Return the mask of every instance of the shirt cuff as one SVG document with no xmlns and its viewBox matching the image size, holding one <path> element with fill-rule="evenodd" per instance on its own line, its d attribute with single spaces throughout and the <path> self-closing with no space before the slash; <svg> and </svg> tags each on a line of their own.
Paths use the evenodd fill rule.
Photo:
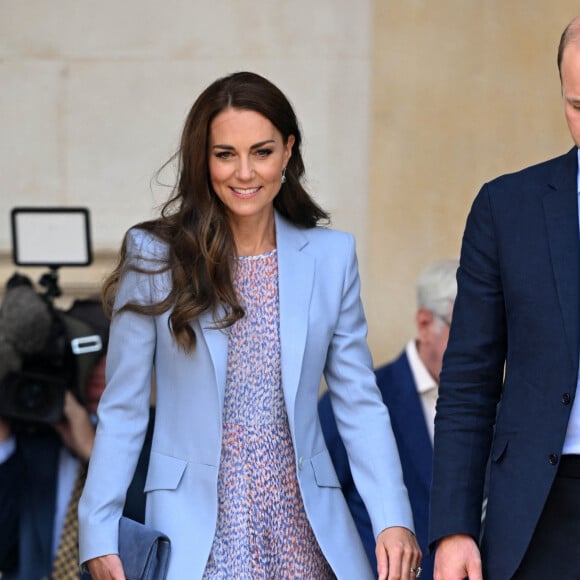
<svg viewBox="0 0 580 580">
<path fill-rule="evenodd" d="M 6 462 L 14 453 L 16 449 L 16 439 L 13 435 L 6 440 L 0 442 L 0 464 Z"/>
</svg>

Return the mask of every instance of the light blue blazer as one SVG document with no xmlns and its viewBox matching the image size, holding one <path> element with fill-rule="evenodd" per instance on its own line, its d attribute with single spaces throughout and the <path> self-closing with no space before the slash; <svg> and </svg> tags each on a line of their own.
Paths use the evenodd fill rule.
<svg viewBox="0 0 580 580">
<path fill-rule="evenodd" d="M 350 460 L 353 477 L 370 515 L 375 535 L 388 526 L 403 526 L 413 530 L 413 520 L 388 413 L 377 388 L 366 340 L 367 328 L 360 297 L 360 284 L 353 236 L 325 228 L 299 229 L 276 214 L 276 233 L 278 256 L 282 385 L 295 453 L 297 476 L 307 516 L 323 553 L 339 579 L 375 579 L 345 500 L 323 438 L 317 412 L 317 399 L 322 376 L 326 378 L 337 423 Z M 102 554 L 117 553 L 117 529 L 125 493 L 135 468 L 147 426 L 151 384 L 155 369 L 157 411 L 146 490 L 147 496 L 147 522 L 171 537 L 172 549 L 168 580 L 201 578 L 211 549 L 217 521 L 217 484 L 221 447 L 221 426 L 227 366 L 228 332 L 215 329 L 210 312 L 191 322 L 198 340 L 193 354 L 177 348 L 167 325 L 169 312 L 154 318 L 123 311 L 112 318 L 107 365 L 107 387 L 100 403 L 98 429 L 87 481 L 79 506 L 81 563 Z M 123 276 L 115 307 L 131 300 L 146 303 L 158 301 L 169 293 L 171 282 L 169 273 L 148 275 L 129 270 Z M 151 268 L 155 259 L 166 255 L 166 246 L 142 230 L 131 230 L 128 239 L 128 261 Z"/>
</svg>

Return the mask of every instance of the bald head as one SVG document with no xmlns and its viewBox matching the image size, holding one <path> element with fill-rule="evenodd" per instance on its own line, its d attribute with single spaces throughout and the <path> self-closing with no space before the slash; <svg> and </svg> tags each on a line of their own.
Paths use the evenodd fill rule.
<svg viewBox="0 0 580 580">
<path fill-rule="evenodd" d="M 565 48 L 570 44 L 576 44 L 580 43 L 580 17 L 577 17 L 570 22 L 563 32 L 559 44 L 557 62 L 561 81 L 562 79 L 562 59 Z"/>
</svg>

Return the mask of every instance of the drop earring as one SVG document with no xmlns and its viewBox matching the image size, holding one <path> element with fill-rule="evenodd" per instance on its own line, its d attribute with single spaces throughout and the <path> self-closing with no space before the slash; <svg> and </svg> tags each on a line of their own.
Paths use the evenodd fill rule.
<svg viewBox="0 0 580 580">
<path fill-rule="evenodd" d="M 286 183 L 287 179 L 286 178 L 286 167 L 284 167 L 282 171 L 281 183 L 283 184 Z"/>
</svg>

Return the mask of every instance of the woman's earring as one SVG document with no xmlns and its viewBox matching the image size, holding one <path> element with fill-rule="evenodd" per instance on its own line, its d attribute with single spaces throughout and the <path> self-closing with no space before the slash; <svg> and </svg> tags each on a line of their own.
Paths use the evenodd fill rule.
<svg viewBox="0 0 580 580">
<path fill-rule="evenodd" d="M 282 184 L 286 183 L 286 167 L 284 167 L 282 173 L 281 182 Z"/>
</svg>

